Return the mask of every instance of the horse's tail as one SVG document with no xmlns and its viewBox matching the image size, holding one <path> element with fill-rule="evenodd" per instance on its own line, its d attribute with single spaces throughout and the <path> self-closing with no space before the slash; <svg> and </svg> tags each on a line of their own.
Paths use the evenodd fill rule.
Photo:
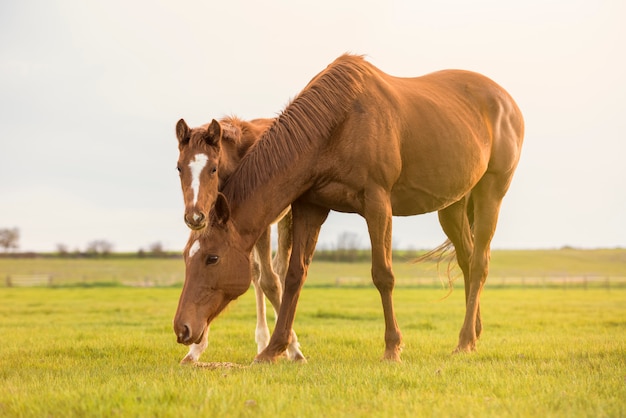
<svg viewBox="0 0 626 418">
<path fill-rule="evenodd" d="M 411 263 L 417 263 L 425 261 L 433 262 L 437 262 L 437 271 L 439 279 L 443 282 L 442 277 L 440 274 L 440 267 L 442 264 L 446 266 L 446 274 L 448 290 L 447 294 L 441 298 L 444 299 L 448 297 L 453 291 L 453 283 L 455 278 L 452 274 L 452 270 L 456 264 L 456 252 L 453 243 L 448 239 L 432 250 L 412 260 Z"/>
<path fill-rule="evenodd" d="M 458 265 L 456 257 L 456 251 L 453 243 L 448 238 L 444 242 L 432 250 L 412 260 L 411 263 L 416 263 L 425 261 L 436 262 L 437 264 L 437 272 L 440 273 L 440 265 L 444 264 L 446 267 L 446 273 L 448 288 L 448 292 L 442 299 L 446 298 L 453 292 L 453 283 L 456 278 L 452 274 L 453 268 Z M 466 211 L 471 233 L 473 236 L 474 216 L 474 207 L 471 193 L 468 198 L 468 202 Z M 439 275 L 440 281 L 441 279 L 441 275 Z"/>
</svg>

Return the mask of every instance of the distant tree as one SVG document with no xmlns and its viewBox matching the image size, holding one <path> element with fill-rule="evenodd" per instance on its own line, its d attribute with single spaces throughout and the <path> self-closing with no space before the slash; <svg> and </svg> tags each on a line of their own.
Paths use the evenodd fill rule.
<svg viewBox="0 0 626 418">
<path fill-rule="evenodd" d="M 19 247 L 19 238 L 20 236 L 18 228 L 5 228 L 0 230 L 0 247 L 3 248 L 5 253 L 15 250 Z"/>
<path fill-rule="evenodd" d="M 336 256 L 338 261 L 347 261 L 351 262 L 356 261 L 357 256 L 358 256 L 359 238 L 357 234 L 349 231 L 345 231 L 338 236 L 336 248 Z"/>
<path fill-rule="evenodd" d="M 92 256 L 107 256 L 112 253 L 113 248 L 113 244 L 105 240 L 95 240 L 90 242 L 87 246 L 86 253 Z"/>
<path fill-rule="evenodd" d="M 149 246 L 149 250 L 152 256 L 159 257 L 163 256 L 165 252 L 163 246 L 161 242 L 155 242 Z"/>
<path fill-rule="evenodd" d="M 69 250 L 67 245 L 60 243 L 59 242 L 56 246 L 58 255 L 62 257 L 65 257 L 69 255 Z"/>
</svg>

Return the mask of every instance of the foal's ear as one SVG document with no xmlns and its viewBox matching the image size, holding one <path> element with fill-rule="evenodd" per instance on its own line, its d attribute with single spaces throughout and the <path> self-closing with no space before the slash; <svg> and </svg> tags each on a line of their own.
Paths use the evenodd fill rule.
<svg viewBox="0 0 626 418">
<path fill-rule="evenodd" d="M 228 202 L 226 198 L 222 193 L 218 193 L 215 203 L 214 208 L 214 215 L 215 215 L 213 220 L 219 225 L 225 225 L 228 221 L 230 217 L 230 210 Z"/>
<path fill-rule="evenodd" d="M 185 119 L 181 119 L 177 122 L 176 127 L 176 135 L 179 142 L 179 145 L 185 145 L 189 142 L 190 138 L 190 129 L 184 120 Z"/>
<path fill-rule="evenodd" d="M 210 124 L 207 130 L 207 135 L 205 136 L 205 140 L 209 146 L 214 146 L 218 145 L 220 140 L 222 136 L 222 128 L 218 121 L 213 119 Z"/>
</svg>

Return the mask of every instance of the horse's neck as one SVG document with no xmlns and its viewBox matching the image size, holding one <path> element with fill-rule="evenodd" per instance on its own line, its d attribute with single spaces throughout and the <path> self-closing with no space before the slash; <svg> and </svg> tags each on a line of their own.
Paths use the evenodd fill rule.
<svg viewBox="0 0 626 418">
<path fill-rule="evenodd" d="M 289 205 L 306 191 L 311 185 L 310 167 L 303 163 L 293 165 L 290 169 L 277 175 L 269 181 L 256 188 L 246 199 L 231 207 L 231 217 L 239 233 L 245 239 L 245 247 L 251 250 L 258 239 L 268 226 L 272 224 Z"/>
</svg>

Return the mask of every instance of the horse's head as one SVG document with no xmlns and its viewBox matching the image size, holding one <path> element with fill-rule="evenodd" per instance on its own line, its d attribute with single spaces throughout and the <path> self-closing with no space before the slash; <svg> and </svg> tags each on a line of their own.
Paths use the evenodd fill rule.
<svg viewBox="0 0 626 418">
<path fill-rule="evenodd" d="M 179 154 L 177 166 L 180 177 L 185 205 L 184 219 L 189 228 L 196 230 L 206 227 L 208 214 L 217 196 L 219 183 L 218 168 L 220 164 L 222 129 L 219 123 L 214 119 L 210 124 L 197 128 L 190 129 L 182 118 L 176 125 L 176 135 L 178 140 Z"/>
<path fill-rule="evenodd" d="M 208 225 L 203 231 L 192 231 L 184 253 L 186 269 L 185 280 L 174 321 L 174 328 L 178 342 L 187 345 L 200 342 L 210 322 L 233 300 L 240 296 L 249 288 L 251 281 L 251 265 L 250 254 L 251 248 L 245 249 L 241 237 L 230 220 L 230 210 L 223 194 L 218 194 Z"/>
</svg>

